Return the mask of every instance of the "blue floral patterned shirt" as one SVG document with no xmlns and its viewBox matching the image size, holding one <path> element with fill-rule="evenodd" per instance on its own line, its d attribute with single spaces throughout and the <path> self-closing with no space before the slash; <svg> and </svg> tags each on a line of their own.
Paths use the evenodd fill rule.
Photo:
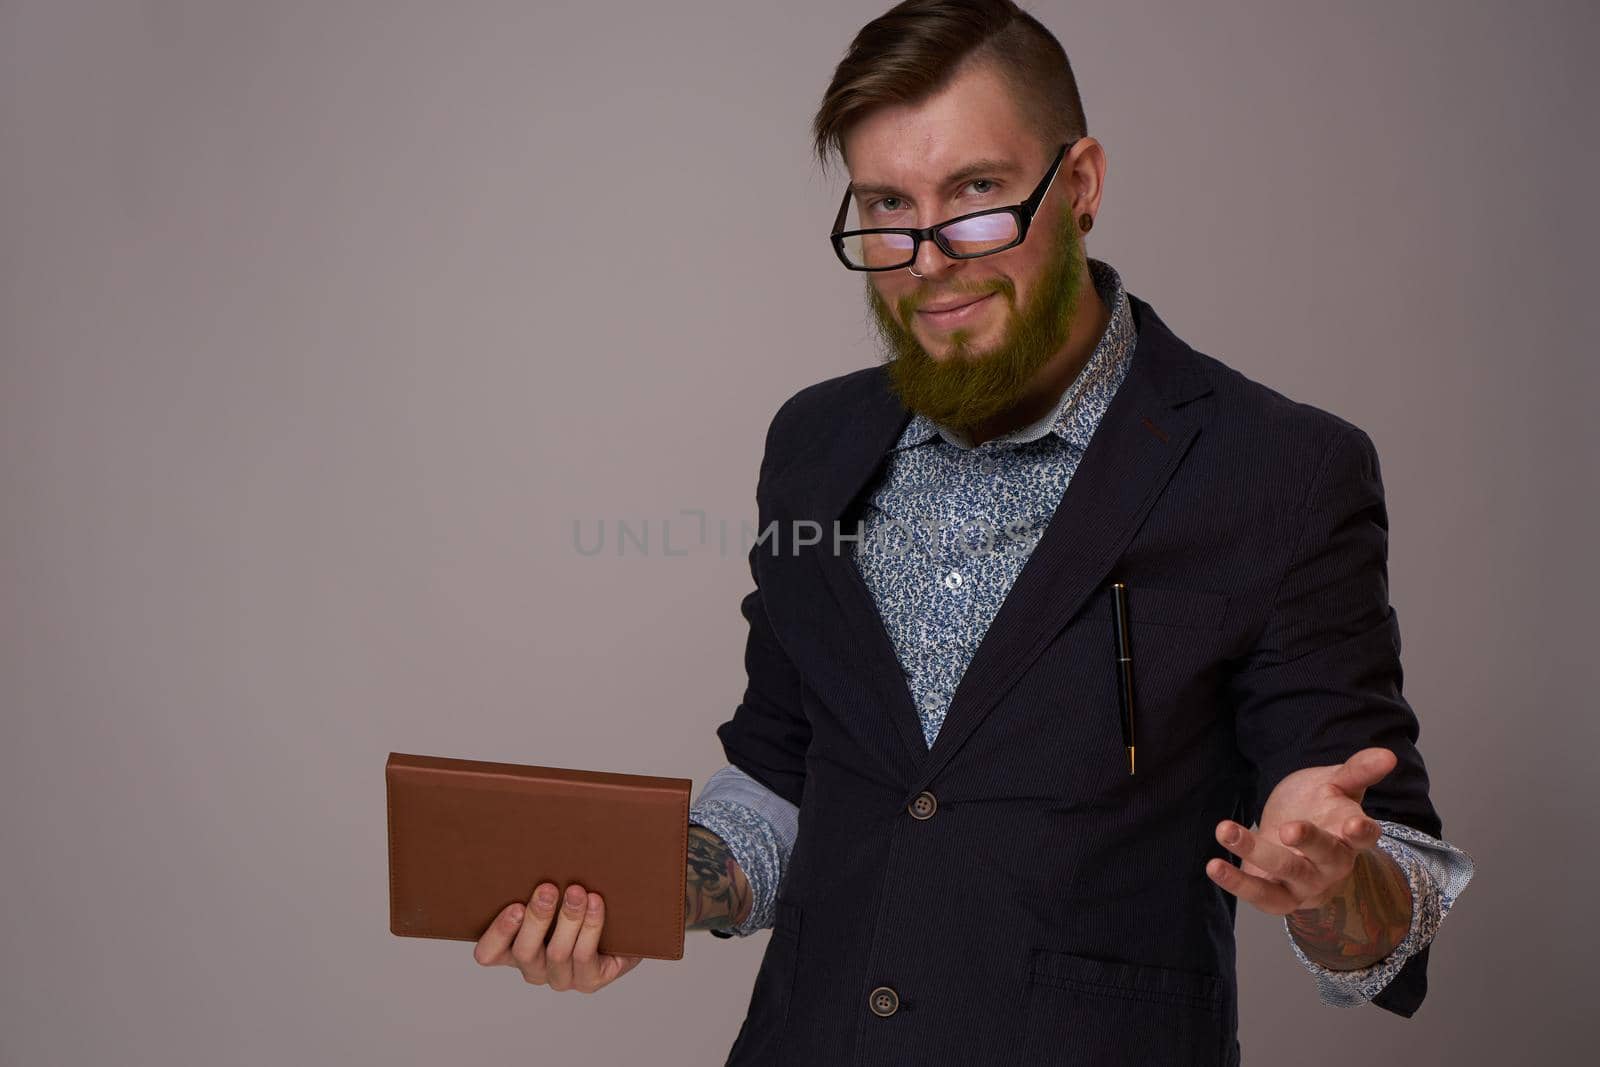
<svg viewBox="0 0 1600 1067">
<path fill-rule="evenodd" d="M 886 472 L 869 493 L 854 560 L 874 599 L 906 677 L 929 747 L 933 744 L 962 675 L 1055 510 L 1102 415 L 1124 377 L 1135 340 L 1135 326 L 1120 275 L 1105 262 L 1089 258 L 1090 276 L 1112 316 L 1090 358 L 1050 412 L 1029 425 L 974 446 L 957 432 L 915 413 L 892 448 Z M 1396 975 L 1405 961 L 1427 944 L 1474 872 L 1474 863 L 1465 851 L 1403 825 L 1386 821 L 1377 846 L 1396 860 L 1409 881 L 1413 901 L 1411 930 L 1390 956 L 1362 970 L 1334 971 L 1310 960 L 1290 935 L 1292 952 L 1312 972 L 1322 1001 L 1348 1007 L 1369 1001 Z M 690 820 L 723 838 L 750 883 L 753 901 L 747 921 L 718 936 L 747 935 L 772 925 L 775 902 L 798 831 L 797 808 L 730 764 L 710 777 L 691 809 Z"/>
</svg>

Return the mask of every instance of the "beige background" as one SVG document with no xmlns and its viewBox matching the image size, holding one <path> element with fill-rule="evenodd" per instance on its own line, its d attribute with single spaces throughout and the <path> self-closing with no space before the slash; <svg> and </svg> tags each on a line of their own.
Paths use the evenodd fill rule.
<svg viewBox="0 0 1600 1067">
<path fill-rule="evenodd" d="M 723 760 L 713 733 L 741 694 L 743 555 L 689 543 L 693 508 L 734 525 L 750 519 L 762 434 L 775 407 L 798 387 L 875 361 L 857 277 L 838 267 L 824 237 L 843 184 L 807 161 L 808 121 L 836 60 L 879 3 L 100 3 L 0 2 L 0 1063 L 11 1064 L 720 1063 L 739 1025 L 766 934 L 728 943 L 695 934 L 682 963 L 650 961 L 599 996 L 557 995 L 472 964 L 469 945 L 396 939 L 387 933 L 382 766 L 389 750 L 687 776 L 698 786 Z M 1390 500 L 1392 598 L 1403 624 L 1406 676 L 1447 837 L 1474 852 L 1482 870 L 1435 942 L 1429 998 L 1416 1019 L 1322 1007 L 1272 919 L 1240 911 L 1242 1041 L 1249 1064 L 1569 1063 L 1594 938 L 1595 566 L 1595 213 L 1595 8 L 1585 3 L 1048 2 L 1031 6 L 1067 47 L 1110 163 L 1102 214 L 1088 243 L 1188 341 L 1277 389 L 1355 421 L 1377 441 Z M 572 543 L 574 520 L 652 522 L 651 552 L 581 556 Z"/>
</svg>

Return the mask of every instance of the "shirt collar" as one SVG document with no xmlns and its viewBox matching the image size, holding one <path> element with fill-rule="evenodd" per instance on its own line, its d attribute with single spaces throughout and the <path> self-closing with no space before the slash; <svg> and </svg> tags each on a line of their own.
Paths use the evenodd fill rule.
<svg viewBox="0 0 1600 1067">
<path fill-rule="evenodd" d="M 1091 257 L 1086 260 L 1092 281 L 1111 314 L 1108 324 L 1088 361 L 1051 410 L 1036 421 L 983 443 L 987 446 L 1028 443 L 1054 433 L 1082 450 L 1121 379 L 1135 342 L 1135 329 L 1127 295 L 1118 272 L 1105 262 Z M 968 451 L 973 447 L 964 435 L 915 412 L 891 451 L 909 448 L 939 437 L 951 445 Z"/>
</svg>

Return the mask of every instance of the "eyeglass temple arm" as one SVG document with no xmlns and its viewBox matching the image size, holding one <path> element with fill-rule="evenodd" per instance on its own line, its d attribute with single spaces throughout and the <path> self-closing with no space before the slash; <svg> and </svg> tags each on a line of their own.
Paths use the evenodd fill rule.
<svg viewBox="0 0 1600 1067">
<path fill-rule="evenodd" d="M 1066 153 L 1081 138 L 1075 138 L 1061 146 L 1045 181 L 1025 203 L 1030 217 L 1035 213 L 1047 195 Z"/>
<path fill-rule="evenodd" d="M 838 233 L 841 229 L 844 221 L 846 217 L 849 204 L 852 193 L 853 183 L 847 183 L 846 189 L 835 221 L 832 228 L 832 233 Z"/>
</svg>

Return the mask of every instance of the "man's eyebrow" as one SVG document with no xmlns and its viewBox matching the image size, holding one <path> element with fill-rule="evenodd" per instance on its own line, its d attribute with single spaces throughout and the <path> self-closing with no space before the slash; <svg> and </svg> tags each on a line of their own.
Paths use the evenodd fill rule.
<svg viewBox="0 0 1600 1067">
<path fill-rule="evenodd" d="M 1021 171 L 1016 164 L 1006 160 L 996 159 L 977 159 L 963 166 L 946 176 L 942 184 L 946 187 L 962 181 L 989 174 L 1006 174 L 1015 175 Z M 893 186 L 884 184 L 851 182 L 851 190 L 857 194 L 890 194 L 899 195 L 901 191 Z"/>
</svg>

